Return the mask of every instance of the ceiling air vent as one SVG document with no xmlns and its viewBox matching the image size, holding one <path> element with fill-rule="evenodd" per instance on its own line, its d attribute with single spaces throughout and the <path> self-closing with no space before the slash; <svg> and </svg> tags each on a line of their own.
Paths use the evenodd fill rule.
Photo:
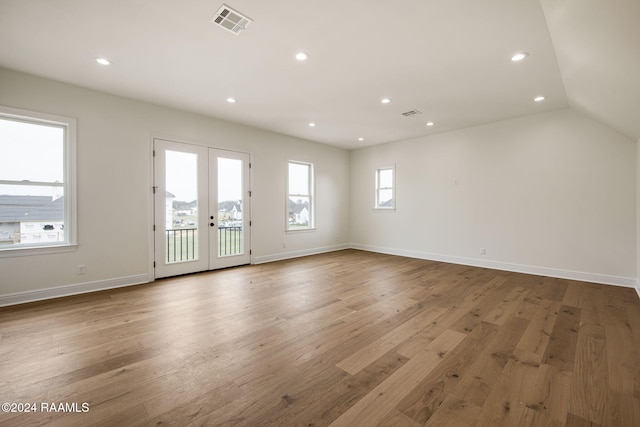
<svg viewBox="0 0 640 427">
<path fill-rule="evenodd" d="M 216 24 L 225 29 L 237 35 L 244 31 L 253 21 L 253 20 L 248 17 L 243 15 L 224 4 L 223 4 L 216 13 L 216 15 L 212 18 L 211 22 Z"/>
<path fill-rule="evenodd" d="M 402 115 L 406 117 L 410 117 L 415 115 L 419 115 L 422 114 L 419 110 L 415 109 L 413 110 L 412 110 L 402 113 Z"/>
</svg>

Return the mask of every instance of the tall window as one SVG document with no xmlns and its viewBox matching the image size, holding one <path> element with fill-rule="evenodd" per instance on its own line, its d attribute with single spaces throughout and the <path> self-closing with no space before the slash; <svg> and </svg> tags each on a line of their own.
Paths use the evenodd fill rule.
<svg viewBox="0 0 640 427">
<path fill-rule="evenodd" d="M 310 229 L 314 227 L 313 184 L 313 164 L 289 161 L 288 165 L 287 184 L 287 230 L 295 230 Z"/>
<path fill-rule="evenodd" d="M 375 209 L 395 209 L 395 190 L 394 186 L 395 182 L 395 171 L 393 167 L 381 168 L 376 170 L 375 179 Z"/>
<path fill-rule="evenodd" d="M 63 246 L 75 243 L 74 163 L 75 159 L 75 120 L 67 118 L 31 112 L 0 106 L 0 254 L 8 254 L 14 249 L 49 246 Z"/>
</svg>

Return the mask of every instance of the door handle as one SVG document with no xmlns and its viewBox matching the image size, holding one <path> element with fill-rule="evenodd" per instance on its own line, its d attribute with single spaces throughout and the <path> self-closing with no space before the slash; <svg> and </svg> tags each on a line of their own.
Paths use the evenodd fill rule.
<svg viewBox="0 0 640 427">
<path fill-rule="evenodd" d="M 211 214 L 210 219 L 213 220 L 214 218 L 213 214 L 212 216 Z"/>
<path fill-rule="evenodd" d="M 212 227 L 215 225 L 212 221 L 210 224 L 211 228 Z"/>
</svg>

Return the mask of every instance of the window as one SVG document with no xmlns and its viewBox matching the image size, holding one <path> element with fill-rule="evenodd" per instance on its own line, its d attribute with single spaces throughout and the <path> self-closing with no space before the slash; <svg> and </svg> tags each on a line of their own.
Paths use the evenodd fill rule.
<svg viewBox="0 0 640 427">
<path fill-rule="evenodd" d="M 376 170 L 375 179 L 375 209 L 386 209 L 391 210 L 395 209 L 395 191 L 394 187 L 395 181 L 395 167 L 389 167 L 387 168 L 381 168 Z"/>
<path fill-rule="evenodd" d="M 75 244 L 75 119 L 66 118 L 31 112 L 0 106 L 0 180 L 0 254 L 9 255 L 16 249 L 69 246 Z"/>
<path fill-rule="evenodd" d="M 288 164 L 287 185 L 287 230 L 298 230 L 311 229 L 314 227 L 313 202 L 313 165 L 311 164 L 290 161 Z"/>
</svg>

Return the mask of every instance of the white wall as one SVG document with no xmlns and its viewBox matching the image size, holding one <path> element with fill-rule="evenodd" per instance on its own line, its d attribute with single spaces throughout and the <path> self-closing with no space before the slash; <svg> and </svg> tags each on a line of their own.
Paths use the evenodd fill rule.
<svg viewBox="0 0 640 427">
<path fill-rule="evenodd" d="M 348 205 L 349 153 L 344 150 L 168 108 L 135 101 L 0 68 L 0 105 L 77 118 L 78 249 L 74 252 L 22 257 L 0 258 L 0 304 L 151 280 L 150 234 L 152 222 L 150 141 L 152 136 L 172 137 L 181 140 L 250 152 L 253 156 L 252 243 L 254 258 L 257 262 L 348 246 Z M 285 171 L 288 158 L 314 163 L 316 173 L 317 231 L 285 235 Z M 80 276 L 75 273 L 78 264 L 86 265 L 87 274 Z M 285 238 L 288 246 L 283 248 Z"/>
<path fill-rule="evenodd" d="M 634 141 L 576 112 L 567 109 L 500 122 L 437 135 L 351 151 L 351 240 L 355 247 L 424 258 L 631 286 L 637 277 L 636 264 L 636 157 Z M 396 163 L 397 191 L 397 210 L 392 213 L 374 212 L 374 169 Z M 486 255 L 480 255 L 480 248 L 486 248 Z"/>
<path fill-rule="evenodd" d="M 253 156 L 253 260 L 260 262 L 345 247 L 351 242 L 356 247 L 427 258 L 610 283 L 633 285 L 640 276 L 640 145 L 573 110 L 561 110 L 432 136 L 356 150 L 352 152 L 160 106 L 129 100 L 0 68 L 0 105 L 72 117 L 78 119 L 78 249 L 74 252 L 0 259 L 0 304 L 150 280 L 151 180 L 150 138 L 155 135 L 251 152 Z M 286 160 L 313 162 L 316 170 L 317 232 L 284 233 Z M 374 169 L 392 163 L 397 165 L 397 211 L 391 214 L 372 211 Z M 87 274 L 80 276 L 75 273 L 78 264 L 87 265 Z M 479 255 L 480 246 L 486 248 L 487 255 Z"/>
</svg>

